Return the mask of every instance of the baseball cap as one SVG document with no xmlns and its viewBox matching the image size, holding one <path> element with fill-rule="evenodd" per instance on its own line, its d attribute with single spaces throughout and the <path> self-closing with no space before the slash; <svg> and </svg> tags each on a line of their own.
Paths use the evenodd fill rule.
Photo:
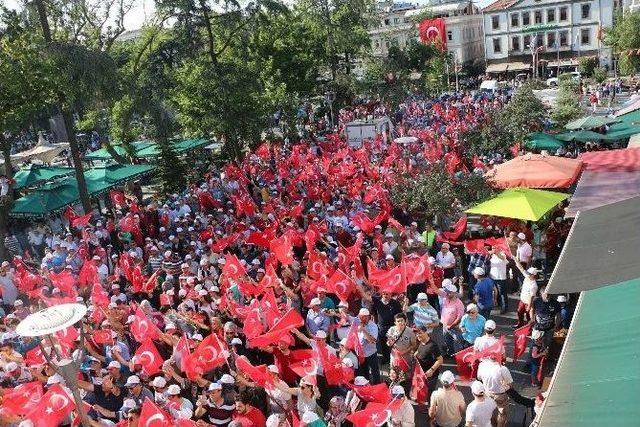
<svg viewBox="0 0 640 427">
<path fill-rule="evenodd" d="M 483 395 L 485 391 L 484 386 L 481 382 L 476 380 L 471 385 L 471 390 L 474 395 Z"/>
<path fill-rule="evenodd" d="M 242 340 L 239 338 L 236 337 L 231 340 L 231 345 L 242 345 Z"/>
<path fill-rule="evenodd" d="M 544 332 L 539 330 L 534 329 L 533 331 L 532 329 L 531 337 L 535 340 L 542 338 L 542 337 L 544 334 Z"/>
<path fill-rule="evenodd" d="M 347 344 L 347 340 L 348 339 L 344 338 L 340 340 L 339 344 L 343 346 L 346 346 Z"/>
<path fill-rule="evenodd" d="M 305 411 L 301 418 L 302 423 L 305 423 L 305 425 L 309 425 L 309 424 L 319 420 L 319 419 L 318 415 L 314 412 L 310 411 Z"/>
<path fill-rule="evenodd" d="M 121 369 L 121 364 L 119 362 L 115 361 L 112 361 L 108 364 L 107 368 L 110 368 Z"/>
<path fill-rule="evenodd" d="M 10 362 L 6 364 L 5 369 L 6 372 L 11 372 L 16 371 L 19 367 L 19 365 L 15 362 Z"/>
<path fill-rule="evenodd" d="M 167 389 L 167 394 L 172 395 L 179 395 L 181 391 L 180 386 L 179 386 L 176 384 L 171 384 Z"/>
<path fill-rule="evenodd" d="M 477 304 L 471 303 L 467 305 L 466 310 L 467 313 L 473 311 L 478 311 L 478 306 L 476 305 Z"/>
<path fill-rule="evenodd" d="M 327 337 L 327 333 L 323 330 L 318 330 L 315 335 L 315 338 L 322 339 L 326 339 Z"/>
<path fill-rule="evenodd" d="M 400 385 L 396 385 L 391 388 L 391 392 L 392 396 L 403 396 L 405 395 L 405 391 L 403 387 Z"/>
<path fill-rule="evenodd" d="M 268 368 L 269 372 L 270 372 L 274 373 L 279 374 L 280 372 L 277 366 L 273 365 L 269 365 Z"/>
<path fill-rule="evenodd" d="M 394 260 L 394 259 L 393 255 L 389 254 L 388 253 L 385 257 L 385 260 Z"/>
<path fill-rule="evenodd" d="M 450 279 L 444 279 L 442 282 L 442 286 L 445 291 L 450 292 L 457 292 L 457 289 Z"/>
<path fill-rule="evenodd" d="M 310 307 L 314 306 L 321 305 L 321 302 L 319 298 L 314 298 L 310 301 L 309 305 Z"/>
<path fill-rule="evenodd" d="M 483 268 L 479 267 L 475 267 L 473 270 L 473 274 L 475 275 L 484 276 L 485 274 L 485 270 Z"/>
<path fill-rule="evenodd" d="M 366 308 L 361 308 L 358 313 L 358 316 L 369 316 L 370 314 L 369 310 Z"/>
<path fill-rule="evenodd" d="M 496 325 L 495 321 L 490 319 L 491 320 L 487 320 L 484 326 L 484 329 L 487 330 L 492 331 L 496 329 Z"/>
<path fill-rule="evenodd" d="M 454 375 L 451 371 L 447 370 L 442 373 L 440 377 L 440 381 L 444 384 L 453 384 L 455 380 L 455 376 Z"/>
<path fill-rule="evenodd" d="M 234 377 L 228 374 L 223 374 L 220 379 L 220 383 L 225 384 L 234 384 L 235 382 L 235 381 Z"/>
<path fill-rule="evenodd" d="M 354 385 L 357 386 L 363 386 L 369 384 L 369 380 L 362 376 L 356 376 L 354 379 Z"/>
<path fill-rule="evenodd" d="M 539 271 L 538 269 L 534 267 L 531 267 L 527 269 L 527 273 L 531 275 L 535 275 L 539 273 Z"/>
<path fill-rule="evenodd" d="M 563 303 L 567 301 L 567 297 L 564 295 L 559 295 L 557 298 L 557 302 Z"/>
<path fill-rule="evenodd" d="M 526 239 L 526 235 L 524 233 L 520 232 L 520 234 L 519 232 L 517 236 L 520 240 L 524 240 Z"/>
<path fill-rule="evenodd" d="M 207 391 L 222 390 L 222 386 L 220 383 L 216 382 L 212 382 L 209 386 Z"/>
<path fill-rule="evenodd" d="M 418 294 L 417 299 L 418 301 L 423 300 L 427 300 L 428 298 L 427 294 L 423 292 L 422 292 Z"/>
<path fill-rule="evenodd" d="M 166 382 L 165 378 L 161 377 L 155 377 L 151 385 L 154 387 L 158 388 L 162 388 L 166 386 L 167 382 Z"/>
<path fill-rule="evenodd" d="M 140 380 L 138 376 L 134 375 L 128 377 L 126 383 L 125 382 L 125 387 L 131 387 L 140 384 Z"/>
</svg>

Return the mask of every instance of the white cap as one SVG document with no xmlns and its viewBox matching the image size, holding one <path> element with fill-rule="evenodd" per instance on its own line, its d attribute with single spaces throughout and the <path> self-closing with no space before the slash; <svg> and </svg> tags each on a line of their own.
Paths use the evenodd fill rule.
<svg viewBox="0 0 640 427">
<path fill-rule="evenodd" d="M 349 305 L 348 304 L 346 301 L 341 301 L 338 303 L 338 307 L 343 307 L 348 308 Z"/>
<path fill-rule="evenodd" d="M 209 391 L 218 390 L 222 390 L 222 386 L 220 383 L 216 382 L 213 382 L 209 385 L 208 390 Z"/>
<path fill-rule="evenodd" d="M 117 361 L 112 361 L 108 364 L 107 368 L 112 368 L 121 369 L 121 364 Z"/>
<path fill-rule="evenodd" d="M 542 338 L 544 334 L 544 332 L 539 330 L 534 329 L 533 331 L 532 329 L 531 337 L 535 340 Z"/>
<path fill-rule="evenodd" d="M 369 384 L 369 380 L 362 376 L 356 376 L 354 379 L 354 385 L 357 386 L 363 386 Z"/>
<path fill-rule="evenodd" d="M 527 273 L 531 275 L 535 275 L 539 273 L 539 270 L 534 267 L 531 267 L 527 269 Z"/>
<path fill-rule="evenodd" d="M 348 339 L 344 338 L 340 340 L 339 344 L 343 346 L 346 346 L 347 344 L 347 340 Z"/>
<path fill-rule="evenodd" d="M 166 386 L 167 383 L 164 377 L 159 376 L 159 377 L 154 378 L 154 379 L 151 385 L 154 387 L 162 388 Z"/>
<path fill-rule="evenodd" d="M 473 270 L 473 273 L 474 275 L 483 276 L 485 275 L 485 270 L 483 268 L 479 267 L 475 267 Z"/>
<path fill-rule="evenodd" d="M 122 408 L 128 409 L 132 409 L 137 407 L 135 400 L 131 399 L 125 399 L 123 402 Z"/>
<path fill-rule="evenodd" d="M 176 326 L 172 323 L 167 323 L 165 326 L 165 331 L 172 329 L 176 329 Z"/>
<path fill-rule="evenodd" d="M 237 337 L 234 337 L 231 341 L 231 345 L 241 345 L 243 344 L 241 339 Z"/>
<path fill-rule="evenodd" d="M 268 368 L 269 372 L 270 372 L 274 373 L 279 374 L 280 372 L 277 366 L 273 365 L 269 365 Z"/>
<path fill-rule="evenodd" d="M 404 395 L 405 393 L 405 392 L 404 388 L 400 385 L 396 385 L 391 388 L 391 394 L 394 395 Z"/>
<path fill-rule="evenodd" d="M 327 337 L 327 333 L 323 330 L 318 330 L 315 335 L 315 338 L 322 339 L 326 339 Z"/>
<path fill-rule="evenodd" d="M 181 391 L 180 386 L 179 386 L 176 384 L 171 384 L 167 389 L 167 394 L 172 395 L 179 395 Z"/>
<path fill-rule="evenodd" d="M 172 251 L 168 250 L 164 252 L 164 257 L 171 257 L 172 253 Z"/>
<path fill-rule="evenodd" d="M 453 384 L 455 380 L 455 376 L 454 375 L 451 371 L 447 370 L 442 373 L 440 377 L 440 381 L 444 384 Z"/>
<path fill-rule="evenodd" d="M 389 254 L 388 253 L 385 257 L 385 260 L 394 260 L 394 259 L 393 255 Z"/>
<path fill-rule="evenodd" d="M 358 316 L 369 316 L 370 314 L 369 310 L 366 308 L 361 308 L 358 313 Z"/>
<path fill-rule="evenodd" d="M 320 419 L 319 418 L 318 416 L 315 412 L 309 411 L 305 411 L 301 418 L 301 421 L 307 425 L 316 421 Z"/>
<path fill-rule="evenodd" d="M 518 233 L 517 237 L 521 240 L 526 240 L 526 236 L 523 232 L 519 232 L 521 233 Z"/>
<path fill-rule="evenodd" d="M 392 238 L 394 237 L 392 233 L 386 233 L 385 236 L 387 238 Z"/>
<path fill-rule="evenodd" d="M 557 302 L 563 303 L 567 301 L 567 297 L 564 295 L 559 295 L 557 298 Z"/>
<path fill-rule="evenodd" d="M 490 319 L 485 322 L 484 329 L 487 330 L 492 331 L 496 329 L 496 324 L 494 320 L 493 320 Z"/>
<path fill-rule="evenodd" d="M 225 384 L 234 384 L 235 382 L 235 381 L 234 377 L 228 374 L 223 374 L 220 379 L 220 383 Z"/>
<path fill-rule="evenodd" d="M 417 299 L 418 301 L 423 300 L 427 300 L 428 298 L 427 294 L 423 292 L 421 292 L 417 295 Z"/>
<path fill-rule="evenodd" d="M 21 306 L 23 305 L 23 301 L 19 299 L 17 299 L 16 301 L 15 299 L 14 306 Z"/>
<path fill-rule="evenodd" d="M 310 301 L 309 305 L 310 307 L 318 305 L 321 305 L 321 302 L 319 298 L 314 298 Z"/>
<path fill-rule="evenodd" d="M 140 384 L 140 380 L 138 376 L 134 375 L 128 377 L 126 383 L 125 382 L 125 387 L 128 387 L 134 385 Z"/>
<path fill-rule="evenodd" d="M 478 311 L 478 306 L 476 304 L 472 303 L 469 303 L 466 308 L 466 312 L 474 311 Z"/>
<path fill-rule="evenodd" d="M 60 374 L 56 373 L 48 378 L 46 384 L 47 385 L 51 385 L 55 384 L 62 383 L 64 382 L 63 378 Z"/>
<path fill-rule="evenodd" d="M 191 335 L 191 339 L 197 341 L 203 341 L 203 339 L 204 339 L 202 335 L 198 333 Z"/>
<path fill-rule="evenodd" d="M 482 382 L 475 380 L 471 385 L 471 390 L 474 395 L 483 395 L 485 391 L 484 386 Z"/>
<path fill-rule="evenodd" d="M 450 279 L 443 279 L 442 284 L 442 286 L 445 291 L 452 292 L 457 292 L 457 289 Z"/>
<path fill-rule="evenodd" d="M 342 364 L 347 367 L 353 368 L 354 366 L 354 365 L 353 361 L 349 358 L 346 357 L 342 359 Z"/>
</svg>

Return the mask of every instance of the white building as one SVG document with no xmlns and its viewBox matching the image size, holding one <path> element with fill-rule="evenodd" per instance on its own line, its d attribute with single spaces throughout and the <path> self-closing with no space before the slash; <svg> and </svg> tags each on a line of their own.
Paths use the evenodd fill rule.
<svg viewBox="0 0 640 427">
<path fill-rule="evenodd" d="M 443 17 L 445 21 L 445 30 L 447 34 L 447 50 L 459 64 L 479 59 L 483 61 L 483 53 L 482 16 L 479 10 L 472 2 L 458 1 L 420 6 L 407 3 L 396 3 L 392 5 L 382 6 L 379 11 L 379 18 L 376 25 L 370 29 L 369 34 L 371 39 L 373 56 L 386 57 L 390 47 L 394 44 L 401 48 L 405 48 L 411 39 L 419 40 L 416 16 L 428 10 L 435 17 Z"/>
<path fill-rule="evenodd" d="M 487 73 L 528 72 L 532 69 L 534 51 L 537 51 L 537 65 L 541 74 L 549 70 L 555 72 L 559 59 L 561 67 L 576 67 L 581 57 L 591 56 L 599 58 L 601 65 L 609 67 L 612 59 L 611 49 L 605 46 L 602 39 L 603 29 L 613 26 L 614 0 L 498 0 L 483 9 L 484 21 L 485 56 L 488 64 Z"/>
</svg>

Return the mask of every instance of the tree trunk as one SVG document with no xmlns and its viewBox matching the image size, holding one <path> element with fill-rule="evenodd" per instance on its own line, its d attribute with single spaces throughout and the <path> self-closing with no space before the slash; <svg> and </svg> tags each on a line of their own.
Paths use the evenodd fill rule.
<svg viewBox="0 0 640 427">
<path fill-rule="evenodd" d="M 212 27 L 211 20 L 209 14 L 208 7 L 206 4 L 205 0 L 199 0 L 199 4 L 202 10 L 203 16 L 207 33 L 208 44 L 208 48 L 211 61 L 213 66 L 217 65 L 217 58 L 215 50 L 215 42 Z"/>
<path fill-rule="evenodd" d="M 8 193 L 0 202 L 0 261 L 9 260 L 8 252 L 5 246 L 5 238 L 8 234 L 9 213 L 13 205 L 12 185 L 10 183 Z M 0 131 L 0 147 L 2 151 L 4 160 L 6 177 L 10 180 L 13 178 L 13 173 L 10 154 L 11 145 Z"/>
<path fill-rule="evenodd" d="M 71 111 L 67 111 L 64 107 L 64 93 L 58 93 L 58 108 L 62 115 L 70 149 L 72 156 L 79 193 L 85 215 L 91 211 L 91 205 L 86 185 L 83 168 L 77 143 Z M 50 28 L 48 22 L 46 9 L 43 0 L 35 0 L 35 3 L 43 33 L 43 37 L 48 44 L 52 44 L 52 38 Z"/>
</svg>

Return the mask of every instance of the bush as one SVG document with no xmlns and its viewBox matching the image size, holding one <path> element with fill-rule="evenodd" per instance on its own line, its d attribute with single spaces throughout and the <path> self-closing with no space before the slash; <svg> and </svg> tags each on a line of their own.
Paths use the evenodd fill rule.
<svg viewBox="0 0 640 427">
<path fill-rule="evenodd" d="M 594 71 L 598 65 L 598 59 L 591 57 L 586 57 L 581 59 L 580 60 L 578 70 L 582 76 L 586 77 L 590 77 L 593 75 Z"/>
<path fill-rule="evenodd" d="M 597 83 L 601 83 L 605 81 L 607 77 L 608 73 L 604 67 L 598 66 L 600 67 L 596 67 L 593 71 L 593 75 L 592 75 L 594 79 Z"/>
<path fill-rule="evenodd" d="M 551 118 L 558 126 L 563 127 L 569 122 L 582 116 L 583 112 L 579 104 L 578 89 L 578 83 L 570 79 L 560 81 L 560 88 L 557 99 L 556 106 L 552 109 Z"/>
</svg>

